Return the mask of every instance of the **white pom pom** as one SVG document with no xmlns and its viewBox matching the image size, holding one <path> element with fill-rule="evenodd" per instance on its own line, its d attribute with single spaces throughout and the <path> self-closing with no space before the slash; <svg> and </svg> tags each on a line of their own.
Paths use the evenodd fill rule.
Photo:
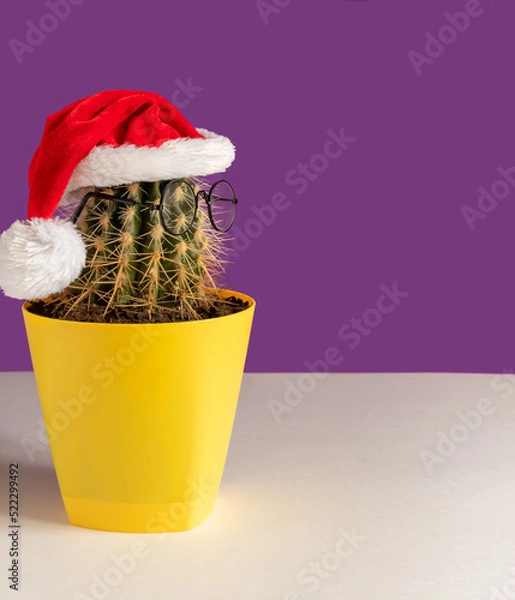
<svg viewBox="0 0 515 600">
<path fill-rule="evenodd" d="M 0 286 L 6 295 L 18 299 L 32 300 L 45 298 L 64 289 L 79 276 L 85 264 L 86 250 L 84 241 L 80 233 L 71 222 L 56 218 L 51 220 L 35 218 L 28 221 L 17 221 L 0 236 Z"/>
</svg>

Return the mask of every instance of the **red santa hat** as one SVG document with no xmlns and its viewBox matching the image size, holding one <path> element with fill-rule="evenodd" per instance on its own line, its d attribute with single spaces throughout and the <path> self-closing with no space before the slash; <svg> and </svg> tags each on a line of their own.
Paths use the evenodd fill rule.
<svg viewBox="0 0 515 600">
<path fill-rule="evenodd" d="M 207 175 L 224 171 L 234 162 L 235 150 L 229 139 L 206 130 L 194 128 L 168 100 L 154 93 L 116 90 L 103 92 L 76 102 L 48 117 L 41 142 L 32 159 L 29 170 L 28 220 L 16 222 L 0 236 L 0 286 L 6 295 L 14 298 L 32 300 L 42 298 L 61 291 L 80 275 L 85 263 L 86 252 L 82 236 L 72 223 L 54 216 L 58 207 L 77 200 L 92 187 L 107 187 L 142 181 L 155 181 Z"/>
</svg>

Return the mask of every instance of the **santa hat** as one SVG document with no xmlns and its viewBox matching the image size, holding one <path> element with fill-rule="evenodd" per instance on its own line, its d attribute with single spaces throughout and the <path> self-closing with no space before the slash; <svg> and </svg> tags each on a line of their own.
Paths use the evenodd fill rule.
<svg viewBox="0 0 515 600">
<path fill-rule="evenodd" d="M 108 187 L 142 181 L 155 181 L 207 175 L 225 171 L 234 160 L 235 150 L 229 139 L 206 130 L 194 128 L 169 101 L 157 94 L 133 91 L 106 91 L 76 102 L 48 117 L 41 142 L 32 159 L 29 170 L 28 220 L 16 222 L 0 236 L 0 286 L 9 297 L 30 300 L 44 298 L 61 291 L 79 276 L 85 264 L 86 252 L 82 236 L 72 223 L 54 216 L 58 207 L 76 200 L 91 187 Z"/>
</svg>

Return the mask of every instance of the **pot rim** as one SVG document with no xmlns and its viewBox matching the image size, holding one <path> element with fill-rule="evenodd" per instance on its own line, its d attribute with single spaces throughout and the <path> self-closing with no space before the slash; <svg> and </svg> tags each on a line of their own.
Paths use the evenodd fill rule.
<svg viewBox="0 0 515 600">
<path fill-rule="evenodd" d="M 217 291 L 223 296 L 229 296 L 233 295 L 249 302 L 249 306 L 238 312 L 221 316 L 189 321 L 176 321 L 161 323 L 102 323 L 83 321 L 77 321 L 50 317 L 39 315 L 28 310 L 33 301 L 27 301 L 23 303 L 22 310 L 25 317 L 33 319 L 38 319 L 77 326 L 114 327 L 132 327 L 136 328 L 145 327 L 155 327 L 159 326 L 163 327 L 176 326 L 193 326 L 208 322 L 219 321 L 234 318 L 247 312 L 254 309 L 256 305 L 255 299 L 248 295 L 237 291 L 223 288 L 217 288 Z"/>
</svg>

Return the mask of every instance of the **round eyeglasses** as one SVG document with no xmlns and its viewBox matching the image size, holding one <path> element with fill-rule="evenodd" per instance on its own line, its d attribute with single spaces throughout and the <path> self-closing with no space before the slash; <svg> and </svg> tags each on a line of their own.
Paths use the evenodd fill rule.
<svg viewBox="0 0 515 600">
<path fill-rule="evenodd" d="M 199 203 L 202 199 L 207 205 L 209 219 L 214 229 L 222 233 L 227 232 L 232 226 L 235 220 L 237 200 L 232 184 L 225 180 L 219 180 L 210 187 L 209 192 L 194 187 L 191 182 L 183 179 L 176 179 L 169 182 L 162 191 L 159 203 L 141 202 L 94 191 L 85 195 L 80 202 L 71 218 L 72 223 L 76 223 L 90 198 L 95 198 L 112 201 L 126 205 L 135 205 L 140 204 L 145 208 L 159 211 L 161 223 L 166 232 L 174 236 L 181 236 L 188 232 L 194 224 L 198 214 Z"/>
</svg>

